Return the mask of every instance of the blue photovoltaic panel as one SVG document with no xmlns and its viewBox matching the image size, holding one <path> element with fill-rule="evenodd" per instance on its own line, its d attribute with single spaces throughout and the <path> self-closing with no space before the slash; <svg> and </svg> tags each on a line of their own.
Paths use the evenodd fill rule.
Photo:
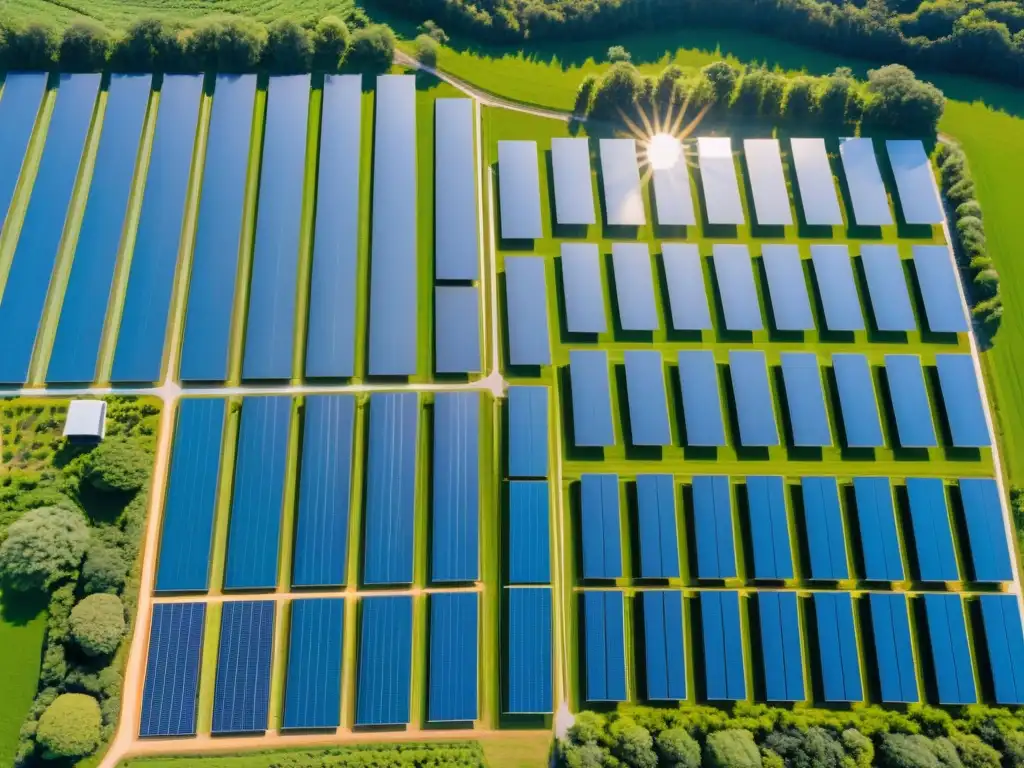
<svg viewBox="0 0 1024 768">
<path fill-rule="evenodd" d="M 866 356 L 862 354 L 849 354 L 833 353 L 832 358 L 833 370 L 838 391 L 844 432 L 847 448 L 864 448 L 881 447 L 884 443 L 871 369 Z"/>
<path fill-rule="evenodd" d="M 637 531 L 639 538 L 640 564 L 639 573 L 640 578 L 678 578 L 680 574 L 677 527 L 675 505 L 675 489 L 672 474 L 650 475 L 642 474 L 636 476 L 637 516 Z"/>
<path fill-rule="evenodd" d="M 961 596 L 952 594 L 927 594 L 922 597 L 924 602 L 928 632 L 927 642 L 921 644 L 929 649 L 933 665 L 934 678 L 937 689 L 939 703 L 943 705 L 960 705 L 977 703 L 977 695 Z"/>
<path fill-rule="evenodd" d="M 798 184 L 805 222 L 811 226 L 827 226 L 842 225 L 844 221 L 836 190 L 835 183 L 824 140 L 820 138 L 793 138 L 791 142 L 792 158 Z"/>
<path fill-rule="evenodd" d="M 794 575 L 783 479 L 778 476 L 749 476 L 746 480 L 746 487 L 751 538 L 754 552 L 753 574 L 755 579 L 780 580 L 791 579 Z"/>
<path fill-rule="evenodd" d="M 925 313 L 929 330 L 936 333 L 950 333 L 967 332 L 970 328 L 961 296 L 958 276 L 953 262 L 951 253 L 947 246 L 923 245 L 915 245 L 912 250 L 915 269 L 924 305 Z"/>
<path fill-rule="evenodd" d="M 908 224 L 940 224 L 945 220 L 930 163 L 921 140 L 886 140 L 886 147 L 895 180 L 904 221 Z"/>
<path fill-rule="evenodd" d="M 917 562 L 918 578 L 923 581 L 954 582 L 959 580 L 959 576 L 943 480 L 936 478 L 908 478 L 906 482 Z"/>
<path fill-rule="evenodd" d="M 370 280 L 368 373 L 372 376 L 408 376 L 417 374 L 417 182 L 416 79 L 411 75 L 380 75 L 377 79 L 374 148 L 373 207 Z"/>
<path fill-rule="evenodd" d="M 850 577 L 847 559 L 844 527 L 837 482 L 834 477 L 802 477 L 801 482 L 803 495 L 804 519 L 810 557 L 810 577 L 815 580 L 842 580 Z"/>
<path fill-rule="evenodd" d="M 47 383 L 93 382 L 97 375 L 97 361 L 106 314 L 135 168 L 135 162 L 150 93 L 151 77 L 142 75 L 115 75 L 111 76 L 101 136 L 88 196 L 47 371 Z"/>
<path fill-rule="evenodd" d="M 736 591 L 706 592 L 700 592 L 700 603 L 705 669 L 706 699 L 710 701 L 723 700 L 742 700 L 746 698 L 746 690 L 743 651 L 743 640 L 741 632 L 739 598 Z"/>
<path fill-rule="evenodd" d="M 685 425 L 685 444 L 692 446 L 725 446 L 725 438 L 717 366 L 711 350 L 692 350 L 678 352 L 678 367 Z"/>
<path fill-rule="evenodd" d="M 346 584 L 346 559 L 350 510 L 355 398 L 350 395 L 313 395 L 305 398 L 297 519 L 295 539 L 292 585 L 300 587 L 325 586 L 340 586 Z"/>
<path fill-rule="evenodd" d="M 268 728 L 268 710 L 275 615 L 275 601 L 230 601 L 223 603 L 213 708 L 212 734 L 245 733 L 262 733 Z"/>
<path fill-rule="evenodd" d="M 156 603 L 153 608 L 140 720 L 139 737 L 193 736 L 196 732 L 197 696 L 205 620 L 205 603 Z"/>
<path fill-rule="evenodd" d="M 435 279 L 440 280 L 477 280 L 479 276 L 479 261 L 473 101 L 467 98 L 444 98 L 435 100 L 435 150 L 434 169 L 435 191 Z"/>
<path fill-rule="evenodd" d="M 696 219 L 691 190 L 686 153 L 679 140 L 672 137 L 678 149 L 676 158 L 670 163 L 660 163 L 651 170 L 658 225 L 663 226 L 687 226 L 696 224 Z M 660 141 L 666 140 L 663 136 Z"/>
<path fill-rule="evenodd" d="M 873 143 L 870 138 L 848 138 L 840 140 L 839 148 L 856 223 L 861 226 L 874 226 L 891 225 L 893 221 L 885 188 L 875 154 Z"/>
<path fill-rule="evenodd" d="M 637 593 L 641 603 L 644 629 L 645 667 L 641 675 L 646 681 L 646 698 L 651 701 L 680 700 L 687 698 L 684 637 L 682 610 L 682 593 L 678 591 L 656 590 L 646 590 Z"/>
<path fill-rule="evenodd" d="M 936 363 L 942 399 L 954 447 L 989 447 L 991 443 L 973 357 L 969 354 L 936 354 Z"/>
<path fill-rule="evenodd" d="M 171 296 L 174 285 L 199 109 L 203 86 L 203 75 L 165 75 L 163 79 L 140 216 L 129 269 L 127 289 L 121 314 L 111 377 L 113 382 L 156 382 L 160 377 Z"/>
<path fill-rule="evenodd" d="M 537 146 L 535 141 L 506 141 L 498 141 L 498 174 L 501 235 L 502 239 L 535 239 L 543 236 L 540 200 L 540 190 Z"/>
<path fill-rule="evenodd" d="M 631 138 L 617 139 L 609 139 L 601 138 L 599 142 L 605 209 L 607 224 L 611 226 L 640 226 L 646 223 L 637 157 L 635 140 Z"/>
<path fill-rule="evenodd" d="M 864 331 L 865 324 L 847 245 L 811 245 L 811 255 L 815 277 L 823 306 L 826 328 L 831 331 Z"/>
<path fill-rule="evenodd" d="M 625 701 L 627 697 L 623 593 L 616 591 L 589 591 L 583 593 L 586 673 L 586 700 L 600 702 Z"/>
<path fill-rule="evenodd" d="M 979 598 L 990 673 L 996 703 L 1002 705 L 1024 705 L 1024 631 L 1022 627 L 1018 598 L 1013 595 L 984 595 Z"/>
<path fill-rule="evenodd" d="M 9 73 L 3 83 L 3 90 L 0 94 L 0 227 L 1 231 L 12 200 L 47 81 L 47 73 Z"/>
<path fill-rule="evenodd" d="M 308 106 L 310 94 L 310 75 L 289 75 L 270 77 L 267 96 L 258 205 L 242 375 L 247 380 L 283 380 L 291 377 L 292 369 L 299 242 L 304 186 Z"/>
<path fill-rule="evenodd" d="M 622 577 L 622 556 L 620 526 L 618 476 L 613 474 L 582 474 L 580 485 L 581 504 L 580 535 L 582 543 L 582 574 L 584 579 L 614 579 Z"/>
<path fill-rule="evenodd" d="M 377 596 L 361 599 L 361 627 L 355 722 L 357 726 L 399 725 L 408 723 L 410 718 L 410 690 L 412 646 L 412 623 L 413 601 L 411 596 Z"/>
<path fill-rule="evenodd" d="M 845 592 L 831 593 L 818 592 L 813 595 L 818 637 L 820 668 L 824 699 L 828 702 L 863 702 L 863 690 L 861 680 L 852 602 L 850 593 Z"/>
<path fill-rule="evenodd" d="M 875 325 L 879 331 L 916 331 L 916 322 L 908 290 L 903 264 L 896 246 L 880 245 L 862 245 L 861 250 L 861 261 L 866 277 L 871 307 L 874 315 Z"/>
<path fill-rule="evenodd" d="M 739 351 L 731 350 L 729 354 L 730 372 L 739 426 L 741 444 L 746 447 L 779 445 L 779 436 L 774 411 L 773 399 L 764 352 L 758 351 Z"/>
<path fill-rule="evenodd" d="M 607 329 L 603 280 L 601 274 L 600 259 L 597 246 L 593 244 L 563 243 L 561 247 L 561 264 L 563 291 L 567 329 L 570 333 L 604 333 Z"/>
<path fill-rule="evenodd" d="M 418 396 L 414 393 L 372 394 L 370 407 L 365 512 L 364 579 L 365 584 L 407 584 L 413 581 L 413 552 L 416 468 L 419 409 Z"/>
<path fill-rule="evenodd" d="M 861 546 L 864 564 L 864 578 L 871 581 L 902 581 L 905 577 L 895 516 L 895 510 L 889 478 L 856 477 L 853 482 Z"/>
<path fill-rule="evenodd" d="M 871 593 L 868 597 L 869 601 L 876 665 L 882 701 L 886 703 L 916 703 L 919 699 L 906 600 L 903 594 Z"/>
<path fill-rule="evenodd" d="M 205 591 L 209 585 L 210 554 L 215 510 L 225 411 L 225 400 L 218 398 L 187 399 L 180 400 L 177 414 L 169 480 L 162 523 L 160 550 L 156 580 L 156 591 Z"/>
<path fill-rule="evenodd" d="M 509 484 L 508 529 L 508 584 L 547 584 L 551 581 L 550 558 L 549 486 L 547 482 L 513 480 Z"/>
<path fill-rule="evenodd" d="M 538 714 L 551 713 L 553 706 L 552 675 L 552 618 L 551 588 L 508 588 L 507 671 L 507 691 L 505 712 L 512 714 Z"/>
<path fill-rule="evenodd" d="M 359 241 L 362 79 L 360 75 L 325 75 L 322 99 L 320 135 L 331 140 L 321 140 L 319 147 L 314 244 L 310 290 L 305 370 L 307 377 L 349 377 L 355 374 L 354 363 L 358 247 Z"/>
<path fill-rule="evenodd" d="M 621 328 L 627 331 L 653 331 L 661 328 L 655 304 L 653 274 L 647 245 L 640 243 L 615 243 L 612 247 L 612 258 L 619 319 Z"/>
<path fill-rule="evenodd" d="M 479 287 L 472 285 L 436 286 L 435 291 L 435 371 L 441 374 L 460 374 L 479 373 L 481 369 Z"/>
<path fill-rule="evenodd" d="M 960 479 L 959 487 L 968 536 L 973 581 L 984 582 L 997 582 L 1012 581 L 1013 575 L 999 490 L 994 479 Z"/>
<path fill-rule="evenodd" d="M 546 478 L 548 474 L 548 448 L 549 442 L 548 419 L 548 388 L 543 386 L 509 386 L 508 391 L 509 460 L 508 475 L 514 478 Z"/>
<path fill-rule="evenodd" d="M 233 311 L 250 151 L 250 139 L 257 75 L 235 75 L 221 74 L 217 76 L 208 131 L 202 189 L 191 267 L 179 376 L 186 381 L 224 381 L 228 372 L 229 338 Z"/>
<path fill-rule="evenodd" d="M 464 722 L 476 720 L 478 714 L 477 696 L 478 620 L 478 594 L 470 592 L 457 593 L 435 593 L 430 596 L 430 630 L 428 716 L 429 722 Z"/>
<path fill-rule="evenodd" d="M 783 170 L 779 142 L 775 139 L 745 139 L 744 150 L 748 175 L 752 191 L 757 221 L 760 226 L 787 226 L 792 224 L 792 215 L 789 205 L 789 195 Z"/>
<path fill-rule="evenodd" d="M 798 447 L 824 447 L 832 445 L 832 441 L 821 376 L 816 353 L 791 353 L 781 353 L 781 366 L 792 430 L 793 444 Z"/>
<path fill-rule="evenodd" d="M 745 222 L 730 137 L 699 137 L 698 142 L 698 158 L 703 189 L 707 219 L 709 224 L 741 225 Z"/>
<path fill-rule="evenodd" d="M 737 577 L 730 484 L 727 476 L 694 476 L 693 481 L 693 517 L 697 549 L 697 576 L 701 579 L 726 579 Z"/>
<path fill-rule="evenodd" d="M 337 728 L 340 723 L 343 626 L 344 622 L 344 600 L 339 598 L 298 599 L 291 601 L 290 635 L 283 720 L 282 727 L 286 729 L 318 729 Z"/>
<path fill-rule="evenodd" d="M 615 444 L 611 405 L 607 352 L 595 350 L 571 350 L 570 355 L 570 373 L 574 442 L 577 447 L 590 446 L 610 446 Z"/>
<path fill-rule="evenodd" d="M 0 343 L 0 382 L 14 384 L 26 381 L 49 286 L 63 234 L 64 224 L 92 117 L 100 80 L 100 74 L 62 74 L 34 184 L 0 302 L 0 325 L 4 330 Z"/>
<path fill-rule="evenodd" d="M 805 697 L 803 673 L 803 665 L 798 613 L 797 596 L 795 592 L 758 592 L 758 603 L 765 684 L 765 699 L 770 702 L 803 701 Z"/>
<path fill-rule="evenodd" d="M 775 328 L 781 331 L 805 331 L 814 329 L 814 322 L 803 264 L 798 248 L 794 245 L 763 245 L 762 250 L 763 261 L 767 279 Z"/>
<path fill-rule="evenodd" d="M 556 218 L 559 225 L 589 225 L 596 223 L 593 189 L 591 177 L 589 141 L 585 138 L 551 138 L 551 159 L 552 163 Z"/>
<path fill-rule="evenodd" d="M 630 423 L 631 441 L 633 445 L 646 445 L 663 446 L 672 444 L 670 430 L 661 353 L 654 350 L 626 350 L 624 360 Z"/>
<path fill-rule="evenodd" d="M 753 331 L 762 329 L 763 325 L 749 252 L 746 245 L 725 245 L 715 244 L 713 248 L 714 267 L 724 315 L 726 328 L 731 331 Z"/>
<path fill-rule="evenodd" d="M 509 364 L 513 366 L 535 366 L 551 364 L 545 262 L 542 257 L 506 257 L 504 261 Z"/>
<path fill-rule="evenodd" d="M 278 578 L 278 555 L 292 405 L 290 397 L 250 397 L 243 398 L 242 405 L 224 581 L 224 589 L 269 589 L 276 586 Z"/>
<path fill-rule="evenodd" d="M 904 448 L 935 447 L 937 443 L 921 362 L 917 355 L 903 354 L 886 354 L 885 365 L 891 403 L 895 418 L 899 443 Z"/>
<path fill-rule="evenodd" d="M 672 329 L 677 331 L 696 330 L 710 330 L 712 326 L 704 275 L 699 252 L 696 245 L 667 243 L 662 246 L 662 256 L 669 302 Z"/>
<path fill-rule="evenodd" d="M 431 579 L 436 582 L 475 581 L 479 575 L 479 467 L 480 395 L 475 392 L 448 392 L 436 394 L 434 402 L 433 483 L 433 495 Z"/>
</svg>

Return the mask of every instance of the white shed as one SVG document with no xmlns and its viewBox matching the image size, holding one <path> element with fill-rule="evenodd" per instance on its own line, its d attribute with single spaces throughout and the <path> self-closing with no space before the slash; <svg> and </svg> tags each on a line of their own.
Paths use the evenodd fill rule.
<svg viewBox="0 0 1024 768">
<path fill-rule="evenodd" d="M 65 423 L 63 435 L 73 442 L 99 442 L 105 437 L 105 420 L 107 408 L 107 402 L 100 400 L 72 400 L 69 406 Z"/>
</svg>

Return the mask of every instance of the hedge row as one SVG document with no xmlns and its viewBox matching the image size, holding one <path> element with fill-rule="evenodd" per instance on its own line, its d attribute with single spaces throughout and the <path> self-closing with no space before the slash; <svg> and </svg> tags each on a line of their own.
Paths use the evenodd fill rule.
<svg viewBox="0 0 1024 768">
<path fill-rule="evenodd" d="M 485 768 L 486 764 L 482 747 L 479 742 L 407 742 L 387 744 L 359 744 L 337 745 L 318 748 L 299 748 L 227 753 L 222 755 L 147 757 L 137 760 L 149 768 L 166 763 L 169 768 L 182 768 L 200 765 L 204 768 L 237 768 L 244 757 L 246 768 Z M 121 768 L 131 768 L 137 761 L 129 759 L 121 764 Z"/>
</svg>

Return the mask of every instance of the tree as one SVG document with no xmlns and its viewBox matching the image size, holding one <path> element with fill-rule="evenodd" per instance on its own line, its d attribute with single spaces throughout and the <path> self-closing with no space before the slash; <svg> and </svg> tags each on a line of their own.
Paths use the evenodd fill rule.
<svg viewBox="0 0 1024 768">
<path fill-rule="evenodd" d="M 115 68 L 123 70 L 141 72 L 164 71 L 174 71 L 184 68 L 185 60 L 185 49 L 180 35 L 181 31 L 180 25 L 159 18 L 152 17 L 137 19 L 131 23 L 122 37 L 114 43 L 111 54 L 111 61 Z"/>
<path fill-rule="evenodd" d="M 764 745 L 781 756 L 789 768 L 843 768 L 845 753 L 841 744 L 828 731 L 813 725 L 804 732 L 794 729 L 772 732 L 766 737 Z"/>
<path fill-rule="evenodd" d="M 918 80 L 911 70 L 901 65 L 890 65 L 869 71 L 867 88 L 871 97 L 864 107 L 864 122 L 873 127 L 894 130 L 916 135 L 934 135 L 945 107 L 945 98 L 941 91 L 932 84 Z"/>
<path fill-rule="evenodd" d="M 594 73 L 588 73 L 581 82 L 578 88 L 574 103 L 574 107 L 573 114 L 579 116 L 585 116 L 590 110 L 593 93 L 599 82 L 598 76 Z"/>
<path fill-rule="evenodd" d="M 112 438 L 103 442 L 89 453 L 86 463 L 84 476 L 86 480 L 98 490 L 106 492 L 134 492 L 142 488 L 149 478 L 151 460 L 147 453 L 127 440 Z"/>
<path fill-rule="evenodd" d="M 760 753 L 751 733 L 742 729 L 729 729 L 711 733 L 706 740 L 704 752 L 705 766 L 709 768 L 759 768 L 762 764 Z"/>
<path fill-rule="evenodd" d="M 99 593 L 87 596 L 72 609 L 70 620 L 70 631 L 73 639 L 83 652 L 90 656 L 108 656 L 116 650 L 127 629 L 124 617 L 124 606 L 116 595 Z"/>
<path fill-rule="evenodd" d="M 573 724 L 568 730 L 568 736 L 575 742 L 579 744 L 598 743 L 602 741 L 606 726 L 605 719 L 601 714 L 584 710 L 577 714 Z"/>
<path fill-rule="evenodd" d="M 787 119 L 797 122 L 806 120 L 818 111 L 818 100 L 815 87 L 815 80 L 808 76 L 797 76 L 791 80 L 787 89 L 783 110 L 783 114 Z"/>
<path fill-rule="evenodd" d="M 921 735 L 890 734 L 882 735 L 879 747 L 877 765 L 881 768 L 942 768 L 932 749 L 928 738 Z"/>
<path fill-rule="evenodd" d="M 449 37 L 444 30 L 431 19 L 426 19 L 417 29 L 418 33 L 427 35 L 443 46 L 449 42 Z"/>
<path fill-rule="evenodd" d="M 438 42 L 433 38 L 425 34 L 419 34 L 414 41 L 414 53 L 415 57 L 420 63 L 432 68 L 436 67 L 439 48 Z"/>
<path fill-rule="evenodd" d="M 562 756 L 566 768 L 602 768 L 606 765 L 610 755 L 606 748 L 593 743 L 564 745 L 562 749 Z"/>
<path fill-rule="evenodd" d="M 745 115 L 757 115 L 761 110 L 762 101 L 764 96 L 765 70 L 759 68 L 747 71 L 739 80 L 732 101 L 732 108 Z"/>
<path fill-rule="evenodd" d="M 623 62 L 627 63 L 631 62 L 631 55 L 627 49 L 620 45 L 614 45 L 609 47 L 606 54 L 606 60 L 612 63 Z"/>
<path fill-rule="evenodd" d="M 8 536 L 0 546 L 0 575 L 9 586 L 22 591 L 48 588 L 56 582 L 72 575 L 81 562 L 89 537 L 89 531 L 81 514 L 60 508 L 44 507 L 26 513 L 8 529 Z"/>
<path fill-rule="evenodd" d="M 613 754 L 624 764 L 630 768 L 658 768 L 658 758 L 653 749 L 653 740 L 647 729 L 637 724 L 629 718 L 621 718 L 614 721 L 610 727 L 610 734 L 614 742 L 612 749 Z"/>
<path fill-rule="evenodd" d="M 320 71 L 335 72 L 340 68 L 345 58 L 350 39 L 349 27 L 341 19 L 329 15 L 321 19 L 313 33 L 313 68 Z"/>
<path fill-rule="evenodd" d="M 264 49 L 264 55 L 268 68 L 275 73 L 289 74 L 304 73 L 310 70 L 313 54 L 313 43 L 309 33 L 293 20 L 286 18 L 275 20 L 267 29 L 267 44 Z"/>
<path fill-rule="evenodd" d="M 955 745 L 964 768 L 1001 768 L 1001 757 L 998 751 L 981 740 L 978 736 L 971 734 L 961 734 L 957 733 L 949 738 Z"/>
<path fill-rule="evenodd" d="M 51 759 L 62 759 L 82 757 L 92 753 L 99 743 L 101 722 L 99 703 L 92 696 L 78 693 L 66 693 L 57 697 L 45 710 L 39 720 L 35 738 L 45 751 L 44 756 Z"/>
<path fill-rule="evenodd" d="M 129 565 L 125 555 L 121 550 L 102 541 L 92 541 L 87 549 L 81 573 L 81 583 L 83 591 L 87 594 L 100 593 L 118 594 L 124 585 Z"/>
<path fill-rule="evenodd" d="M 111 43 L 110 31 L 98 23 L 87 19 L 74 22 L 65 29 L 61 41 L 59 54 L 62 70 L 74 72 L 90 72 L 103 70 Z"/>
<path fill-rule="evenodd" d="M 660 761 L 658 765 L 666 768 L 700 768 L 701 762 L 701 753 L 700 746 L 684 728 L 671 728 L 663 731 L 656 737 L 656 750 Z"/>
<path fill-rule="evenodd" d="M 713 104 L 724 105 L 729 104 L 738 78 L 738 72 L 733 66 L 724 61 L 716 61 L 702 68 L 701 72 L 707 79 L 712 86 Z"/>
<path fill-rule="evenodd" d="M 33 21 L 25 25 L 14 24 L 5 25 L 0 29 L 3 46 L 3 64 L 8 69 L 47 70 L 51 68 L 56 59 L 59 47 L 57 34 L 53 28 L 47 24 Z"/>
<path fill-rule="evenodd" d="M 235 17 L 209 17 L 198 23 L 186 40 L 186 49 L 192 66 L 200 71 L 209 70 L 224 72 L 241 72 L 252 71 L 259 64 L 267 38 L 266 29 L 261 25 Z"/>
<path fill-rule="evenodd" d="M 352 36 L 346 61 L 354 68 L 377 72 L 387 70 L 392 65 L 396 44 L 396 39 L 393 31 L 386 25 L 376 24 L 355 31 Z"/>
<path fill-rule="evenodd" d="M 875 750 L 871 739 L 856 729 L 850 728 L 842 732 L 841 739 L 844 749 L 856 768 L 871 768 L 874 762 Z"/>
<path fill-rule="evenodd" d="M 590 115 L 598 119 L 613 120 L 633 111 L 642 85 L 639 73 L 632 64 L 621 62 L 611 66 L 598 82 L 590 102 Z"/>
<path fill-rule="evenodd" d="M 762 114 L 769 117 L 777 117 L 782 115 L 787 83 L 786 77 L 779 73 L 765 70 L 763 76 L 761 110 Z"/>
<path fill-rule="evenodd" d="M 840 125 L 849 121 L 848 114 L 848 107 L 855 84 L 852 74 L 848 68 L 839 68 L 831 75 L 825 78 L 818 100 L 818 113 L 822 121 L 829 125 Z"/>
</svg>

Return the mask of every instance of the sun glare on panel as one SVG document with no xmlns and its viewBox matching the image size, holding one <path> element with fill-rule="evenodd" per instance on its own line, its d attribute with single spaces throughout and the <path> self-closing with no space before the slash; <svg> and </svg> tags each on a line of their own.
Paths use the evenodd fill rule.
<svg viewBox="0 0 1024 768">
<path fill-rule="evenodd" d="M 679 159 L 682 149 L 680 141 L 675 137 L 667 133 L 660 132 L 655 134 L 647 141 L 646 150 L 647 159 L 652 169 L 666 169 L 674 166 Z"/>
</svg>

